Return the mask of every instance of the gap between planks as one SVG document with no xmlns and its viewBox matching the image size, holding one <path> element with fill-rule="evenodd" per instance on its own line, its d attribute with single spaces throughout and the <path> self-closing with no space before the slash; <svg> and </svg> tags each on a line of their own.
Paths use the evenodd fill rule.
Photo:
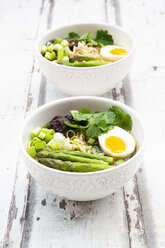
<svg viewBox="0 0 165 248">
<path fill-rule="evenodd" d="M 147 238 L 145 230 L 142 205 L 140 198 L 139 190 L 136 175 L 135 175 L 132 181 L 133 181 L 133 193 L 131 196 L 126 192 L 130 190 L 127 186 L 123 187 L 123 195 L 125 207 L 125 211 L 127 220 L 128 231 L 129 247 L 136 247 L 134 246 L 139 244 L 137 244 L 138 242 L 141 247 L 147 247 Z M 114 6 L 116 23 L 117 25 L 122 26 L 122 23 L 120 11 L 120 0 L 105 0 L 105 10 L 106 22 L 110 21 L 109 20 L 108 16 L 108 3 L 112 6 Z M 127 101 L 125 91 L 125 87 L 129 87 L 130 89 L 130 83 L 128 75 L 125 80 L 124 80 L 118 93 L 117 92 L 115 87 L 112 91 L 112 94 L 113 100 L 117 100 L 127 104 Z M 131 216 L 130 212 L 133 212 L 132 211 L 130 204 L 129 204 L 131 200 L 133 200 L 137 201 L 138 205 L 137 207 L 133 209 L 134 212 L 135 210 L 137 220 L 135 226 L 132 225 L 131 220 L 133 216 Z M 138 230 L 137 231 L 136 236 L 134 236 L 134 228 Z M 135 239 L 139 239 L 137 243 L 136 243 Z M 129 195 L 130 196 L 130 200 L 128 200 Z"/>
<path fill-rule="evenodd" d="M 29 175 L 28 178 L 29 181 L 27 193 L 24 200 L 24 205 L 21 223 L 22 221 L 22 239 L 23 241 L 23 236 L 24 224 L 26 220 L 26 216 L 28 215 L 28 202 L 30 195 L 30 191 L 31 179 Z M 8 226 L 4 244 L 7 244 L 7 240 L 9 235 L 12 223 L 13 217 L 14 219 L 15 206 L 14 201 L 15 203 L 15 193 L 14 195 L 15 187 L 14 189 L 9 212 L 8 225 Z M 121 24 L 121 22 L 119 12 L 119 2 L 110 0 L 112 1 L 105 0 L 105 6 L 106 20 L 108 23 L 108 7 L 113 5 L 116 11 L 116 20 L 117 24 Z M 131 233 L 131 218 L 129 212 L 129 204 L 127 199 L 125 190 L 123 190 L 123 194 L 125 203 L 125 207 L 127 219 L 128 227 L 128 232 L 129 244 L 131 248 L 132 246 L 132 238 L 130 237 Z M 125 102 L 125 91 L 123 85 L 118 94 L 115 88 L 114 90 L 113 88 L 112 93 L 113 99 Z M 40 93 L 38 105 L 39 106 L 45 102 L 45 93 L 46 89 L 44 90 L 42 89 L 46 87 L 46 85 L 45 78 L 43 77 L 42 76 Z M 33 99 L 32 100 L 31 87 L 31 82 L 30 80 L 28 95 L 27 101 L 27 105 L 25 115 L 30 111 L 31 106 Z M 136 187 L 138 196 L 137 201 L 139 202 L 140 210 L 137 214 L 144 228 L 143 222 L 143 218 L 141 205 L 139 195 L 137 181 L 135 181 L 134 183 L 135 189 Z M 50 1 L 49 9 L 49 13 L 47 21 L 47 28 L 51 27 L 52 16 L 54 4 L 53 0 Z M 35 65 L 35 61 L 33 58 L 33 64 L 32 68 L 31 77 L 32 78 Z M 44 4 L 44 0 L 42 2 L 40 13 L 42 14 Z M 22 246 L 22 240 L 20 246 L 21 248 Z M 144 232 L 144 237 L 145 235 L 145 230 Z M 38 35 L 38 31 L 37 29 L 37 33 Z M 17 170 L 16 173 L 17 175 Z M 15 182 L 16 184 L 16 179 Z"/>
</svg>

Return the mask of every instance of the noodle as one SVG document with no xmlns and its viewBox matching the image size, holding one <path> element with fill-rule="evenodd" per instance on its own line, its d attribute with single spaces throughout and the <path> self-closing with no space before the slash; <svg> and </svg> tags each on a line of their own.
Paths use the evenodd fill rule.
<svg viewBox="0 0 165 248">
<path fill-rule="evenodd" d="M 78 42 L 78 47 L 74 46 L 73 51 L 74 52 L 70 52 L 70 58 L 85 56 L 91 57 L 93 58 L 102 59 L 101 56 L 100 52 L 100 48 L 94 47 L 92 47 L 92 44 L 88 43 L 87 45 L 83 40 L 82 42 Z"/>
</svg>

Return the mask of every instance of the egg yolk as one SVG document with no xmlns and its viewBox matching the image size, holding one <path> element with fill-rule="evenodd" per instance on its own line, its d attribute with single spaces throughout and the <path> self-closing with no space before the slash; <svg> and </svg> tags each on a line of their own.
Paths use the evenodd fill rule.
<svg viewBox="0 0 165 248">
<path fill-rule="evenodd" d="M 109 137 L 105 139 L 105 142 L 106 148 L 111 150 L 111 152 L 116 153 L 121 153 L 125 151 L 126 147 L 126 146 L 123 140 L 118 137 L 114 136 L 109 136 Z"/>
<path fill-rule="evenodd" d="M 126 55 L 127 53 L 127 51 L 125 49 L 121 48 L 115 48 L 111 50 L 110 49 L 110 53 L 116 55 Z"/>
</svg>

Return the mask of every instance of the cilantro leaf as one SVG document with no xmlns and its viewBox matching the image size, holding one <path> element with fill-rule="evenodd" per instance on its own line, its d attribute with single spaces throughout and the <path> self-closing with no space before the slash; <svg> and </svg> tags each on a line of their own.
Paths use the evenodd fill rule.
<svg viewBox="0 0 165 248">
<path fill-rule="evenodd" d="M 87 136 L 92 138 L 95 139 L 102 134 L 101 130 L 100 129 L 96 124 L 92 124 L 92 126 L 91 124 L 87 130 L 86 129 L 86 134 Z"/>
<path fill-rule="evenodd" d="M 99 44 L 104 46 L 108 45 L 112 45 L 114 43 L 113 40 L 112 35 L 108 34 L 108 31 L 106 30 L 97 30 L 96 34 L 96 38 L 93 40 Z"/>
<path fill-rule="evenodd" d="M 68 35 L 70 36 L 64 39 L 68 40 L 77 39 L 81 37 L 76 33 L 74 32 L 70 32 Z"/>
<path fill-rule="evenodd" d="M 129 114 L 124 113 L 118 106 L 114 106 L 108 111 L 110 111 L 114 112 L 116 116 L 113 124 L 114 125 L 118 126 L 128 131 L 131 131 L 132 127 L 132 120 Z"/>
<path fill-rule="evenodd" d="M 90 118 L 90 114 L 86 114 L 80 113 L 80 112 L 76 110 L 71 110 L 73 111 L 70 111 L 74 119 L 74 120 L 79 121 L 86 121 Z"/>
<path fill-rule="evenodd" d="M 83 114 L 90 114 L 90 110 L 88 108 L 84 108 L 80 110 L 80 113 Z"/>
<path fill-rule="evenodd" d="M 116 116 L 115 115 L 113 112 L 107 111 L 104 113 L 104 118 L 107 124 L 113 124 L 114 121 Z"/>
<path fill-rule="evenodd" d="M 114 106 L 105 112 L 98 112 L 98 111 L 92 114 L 91 114 L 89 109 L 85 108 L 81 109 L 80 112 L 76 110 L 72 110 L 71 112 L 73 119 L 78 123 L 70 123 L 69 121 L 65 121 L 65 124 L 73 128 L 85 129 L 84 130 L 86 135 L 91 138 L 96 139 L 100 135 L 107 132 L 115 126 L 118 126 L 128 131 L 132 130 L 132 120 L 129 114 L 127 114 L 121 110 L 118 106 Z M 81 126 L 83 121 L 85 121 L 85 126 Z"/>
<path fill-rule="evenodd" d="M 81 36 L 78 40 L 79 41 L 83 41 L 87 43 L 90 43 L 95 46 L 99 44 L 92 38 L 91 39 L 90 32 L 87 33 Z"/>
</svg>

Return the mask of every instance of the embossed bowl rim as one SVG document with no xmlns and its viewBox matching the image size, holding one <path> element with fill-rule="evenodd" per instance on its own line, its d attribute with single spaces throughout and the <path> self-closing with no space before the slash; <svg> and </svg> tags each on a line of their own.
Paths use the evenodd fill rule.
<svg viewBox="0 0 165 248">
<path fill-rule="evenodd" d="M 33 165 L 38 167 L 39 168 L 47 170 L 50 172 L 59 174 L 77 176 L 85 177 L 90 175 L 91 176 L 102 174 L 103 175 L 109 173 L 113 173 L 113 171 L 120 170 L 121 167 L 125 166 L 132 161 L 136 160 L 137 157 L 141 156 L 142 152 L 143 152 L 146 145 L 147 135 L 146 129 L 144 123 L 144 122 L 137 112 L 131 108 L 124 104 L 120 102 L 106 98 L 102 97 L 88 96 L 78 96 L 74 97 L 69 97 L 53 101 L 45 104 L 34 111 L 25 119 L 20 130 L 19 139 L 19 145 L 22 153 L 26 159 L 30 161 Z M 28 122 L 33 119 L 34 116 L 39 113 L 48 108 L 57 104 L 64 103 L 69 104 L 70 101 L 75 100 L 79 101 L 80 99 L 83 100 L 90 100 L 90 99 L 103 101 L 107 101 L 110 105 L 114 105 L 114 104 L 122 108 L 122 107 L 127 109 L 131 113 L 138 119 L 144 131 L 144 136 L 142 145 L 139 148 L 136 154 L 131 158 L 127 161 L 120 165 L 116 167 L 100 171 L 92 172 L 79 173 L 62 171 L 50 168 L 43 165 L 38 162 L 31 157 L 30 156 L 26 151 L 23 142 L 23 135 L 24 129 L 25 129 Z"/>
<path fill-rule="evenodd" d="M 81 23 L 71 24 L 60 26 L 56 28 L 52 28 L 48 30 L 45 34 L 38 39 L 36 43 L 36 47 L 35 49 L 37 54 L 42 61 L 55 67 L 65 68 L 67 70 L 92 70 L 93 68 L 99 70 L 99 68 L 108 67 L 112 66 L 112 65 L 120 63 L 125 60 L 134 52 L 136 44 L 135 40 L 131 33 L 127 31 L 123 28 L 117 25 L 112 25 L 107 23 L 101 22 L 95 23 L 97 22 L 92 22 L 88 23 Z M 96 25 L 97 28 L 97 25 L 104 25 L 106 29 L 106 27 L 111 27 L 118 30 L 123 32 L 128 35 L 131 40 L 133 45 L 132 48 L 127 55 L 123 58 L 119 60 L 109 64 L 105 65 L 89 67 L 73 67 L 69 66 L 59 65 L 48 60 L 44 58 L 41 54 L 39 45 L 43 39 L 50 35 L 50 34 L 60 30 L 66 27 L 80 26 L 84 26 L 82 25 Z"/>
</svg>

